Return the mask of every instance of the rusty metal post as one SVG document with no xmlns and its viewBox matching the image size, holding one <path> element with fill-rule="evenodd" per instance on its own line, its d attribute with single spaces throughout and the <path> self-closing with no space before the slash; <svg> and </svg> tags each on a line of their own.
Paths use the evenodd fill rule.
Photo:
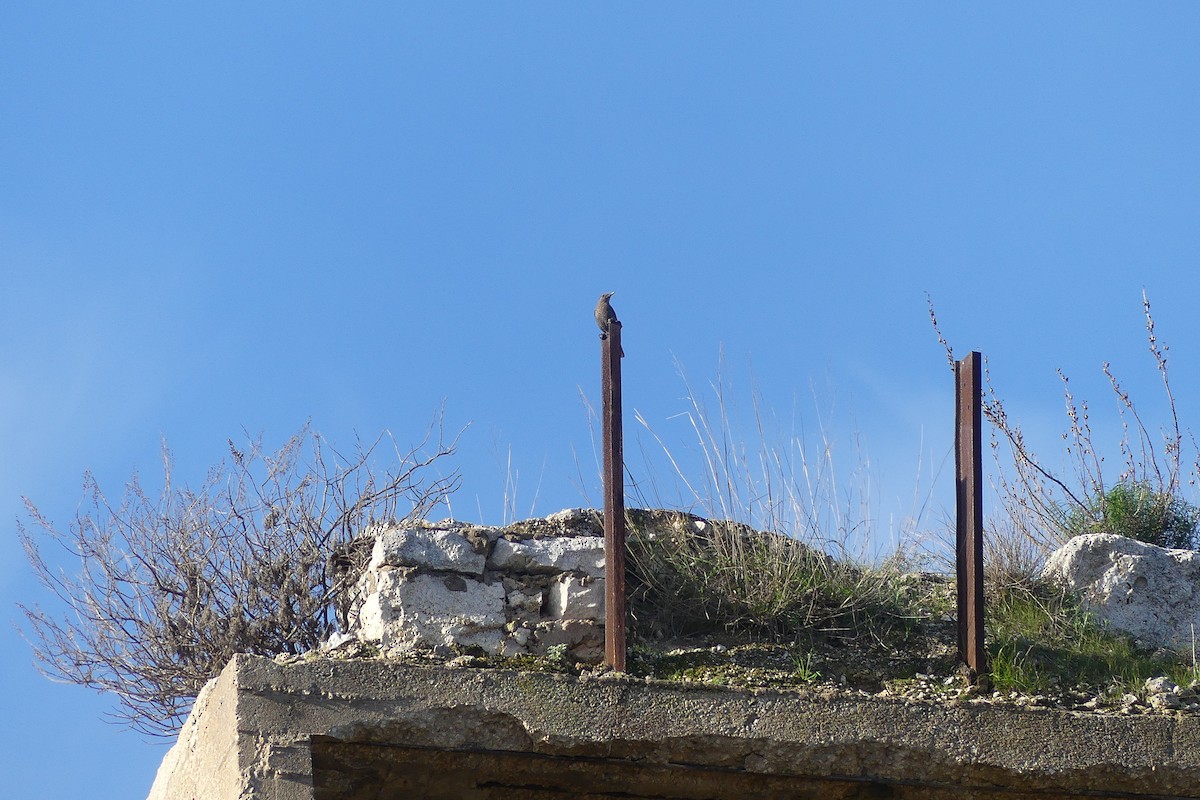
<svg viewBox="0 0 1200 800">
<path fill-rule="evenodd" d="M 982 355 L 973 351 L 969 356 L 955 363 L 956 393 L 956 432 L 955 436 L 957 505 L 956 545 L 958 647 L 960 659 L 969 670 L 968 677 L 973 682 L 986 678 L 988 668 L 984 643 L 983 526 L 982 492 L 983 488 L 982 459 L 982 398 L 981 393 Z"/>
<path fill-rule="evenodd" d="M 626 669 L 626 624 L 625 537 L 626 531 L 623 480 L 623 443 L 620 360 L 623 355 L 621 344 L 621 323 L 614 318 L 610 320 L 606 337 L 602 338 L 602 408 L 604 469 L 605 591 L 605 664 L 614 670 L 623 673 Z"/>
</svg>

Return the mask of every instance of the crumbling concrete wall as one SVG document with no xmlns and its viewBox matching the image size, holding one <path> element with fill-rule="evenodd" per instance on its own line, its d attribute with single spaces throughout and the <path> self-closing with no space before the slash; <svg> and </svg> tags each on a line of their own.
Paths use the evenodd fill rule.
<svg viewBox="0 0 1200 800">
<path fill-rule="evenodd" d="M 699 688 L 613 676 L 583 677 L 492 669 L 429 667 L 372 659 L 317 659 L 286 664 L 238 655 L 207 692 L 159 774 L 151 800 L 249 800 L 355 800 L 368 797 L 477 798 L 625 797 L 727 800 L 756 797 L 889 797 L 917 800 L 935 798 L 1200 797 L 1200 718 L 1188 715 L 1109 716 L 1007 706 L 942 705 L 885 700 L 844 692 L 770 692 Z"/>
<path fill-rule="evenodd" d="M 386 653 L 422 648 L 478 647 L 490 655 L 544 654 L 556 645 L 578 662 L 598 662 L 604 654 L 604 545 L 599 517 L 593 510 L 571 509 L 523 525 L 500 529 L 456 522 L 418 523 L 376 531 L 371 560 L 357 584 L 348 632 L 337 641 L 352 639 L 377 645 Z"/>
</svg>

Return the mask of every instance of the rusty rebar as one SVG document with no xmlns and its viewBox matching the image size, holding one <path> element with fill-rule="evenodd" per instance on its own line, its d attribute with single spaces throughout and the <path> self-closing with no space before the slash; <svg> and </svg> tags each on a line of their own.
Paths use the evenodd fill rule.
<svg viewBox="0 0 1200 800">
<path fill-rule="evenodd" d="M 974 683 L 986 679 L 988 671 L 984 635 L 983 514 L 982 429 L 982 398 L 981 391 L 982 355 L 973 351 L 969 356 L 955 363 L 956 393 L 956 423 L 955 442 L 956 464 L 956 558 L 958 649 L 960 661 L 966 666 L 968 680 Z"/>
<path fill-rule="evenodd" d="M 613 312 L 610 316 L 606 315 L 608 324 L 601 337 L 603 417 L 603 450 L 605 558 L 605 664 L 614 670 L 623 673 L 626 669 L 626 618 L 625 543 L 626 533 L 623 476 L 623 443 L 620 360 L 623 354 L 621 346 L 621 324 Z"/>
</svg>

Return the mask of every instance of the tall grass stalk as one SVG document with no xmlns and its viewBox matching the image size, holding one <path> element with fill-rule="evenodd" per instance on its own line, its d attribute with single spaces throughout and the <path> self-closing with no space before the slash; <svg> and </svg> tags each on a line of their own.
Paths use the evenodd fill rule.
<svg viewBox="0 0 1200 800">
<path fill-rule="evenodd" d="M 675 363 L 685 389 L 685 409 L 667 420 L 684 420 L 694 447 L 680 448 L 672 445 L 639 410 L 634 412 L 636 422 L 654 443 L 651 449 L 638 437 L 646 477 L 634 483 L 632 493 L 636 502 L 663 505 L 663 478 L 654 462 L 665 459 L 668 473 L 665 480 L 676 490 L 668 503 L 712 518 L 738 521 L 760 530 L 781 533 L 832 554 L 862 556 L 874 543 L 875 523 L 871 466 L 860 436 L 853 439 L 857 464 L 847 475 L 835 462 L 835 446 L 818 406 L 817 437 L 810 436 L 801 419 L 784 432 L 756 390 L 751 392 L 752 422 L 748 436 L 739 421 L 732 385 L 722 368 L 705 393 L 697 390 L 680 364 Z M 716 401 L 710 409 L 706 394 Z"/>
<path fill-rule="evenodd" d="M 653 598 L 660 620 L 664 603 L 676 606 L 665 615 L 679 633 L 720 627 L 757 630 L 777 638 L 810 635 L 854 636 L 877 624 L 889 624 L 899 613 L 891 567 L 870 556 L 876 532 L 871 503 L 870 465 L 857 437 L 858 466 L 844 483 L 834 461 L 835 447 L 822 419 L 817 447 L 810 447 L 803 429 L 781 437 L 757 392 L 752 392 L 753 422 L 749 438 L 740 432 L 730 379 L 721 371 L 705 393 L 698 392 L 677 363 L 686 390 L 685 409 L 670 420 L 682 419 L 694 445 L 686 457 L 638 411 L 634 417 L 652 444 L 638 443 L 650 476 L 632 485 L 632 501 L 645 507 L 666 505 L 659 493 L 666 484 L 675 487 L 679 501 L 671 504 L 713 520 L 704 524 L 683 516 L 673 536 L 650 540 L 638 534 L 636 517 L 632 517 L 631 563 L 641 583 L 640 596 Z M 655 475 L 654 461 L 670 467 L 667 479 Z"/>
</svg>

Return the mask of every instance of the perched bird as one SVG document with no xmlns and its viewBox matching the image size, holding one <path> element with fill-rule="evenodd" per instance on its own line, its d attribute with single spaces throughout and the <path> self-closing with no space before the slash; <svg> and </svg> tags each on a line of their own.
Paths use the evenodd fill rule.
<svg viewBox="0 0 1200 800">
<path fill-rule="evenodd" d="M 617 319 L 616 315 L 610 304 L 610 299 L 616 292 L 607 292 L 600 295 L 600 297 L 595 308 L 595 318 L 598 326 L 601 332 L 601 339 L 607 338 L 610 322 Z"/>
</svg>

